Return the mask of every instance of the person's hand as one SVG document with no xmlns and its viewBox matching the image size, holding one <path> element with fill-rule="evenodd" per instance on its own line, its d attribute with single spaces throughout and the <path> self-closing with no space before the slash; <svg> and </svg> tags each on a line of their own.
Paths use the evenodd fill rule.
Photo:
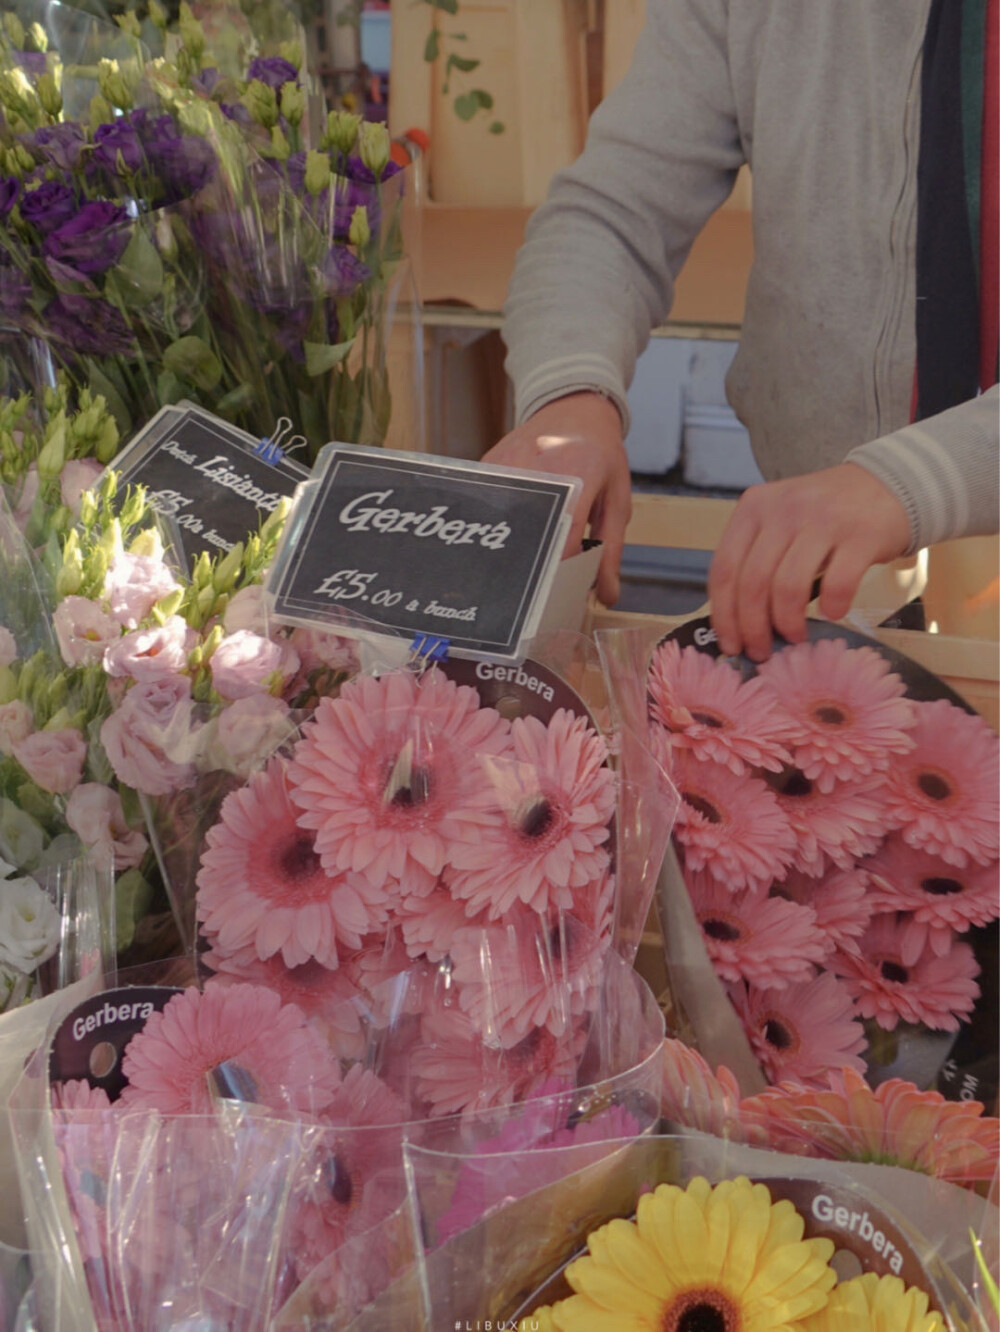
<svg viewBox="0 0 1000 1332">
<path fill-rule="evenodd" d="M 723 533 L 709 572 L 709 591 L 712 620 L 721 650 L 729 656 L 743 650 L 754 660 L 764 660 L 771 651 L 772 626 L 790 642 L 802 641 L 806 635 L 805 617 L 815 579 L 821 576 L 820 612 L 829 620 L 839 620 L 848 612 L 862 577 L 869 567 L 904 555 L 911 543 L 910 523 L 903 505 L 879 479 L 857 464 L 845 463 L 812 474 L 751 487 L 744 493 Z"/>
<path fill-rule="evenodd" d="M 545 406 L 496 444 L 482 461 L 581 478 L 584 485 L 575 509 L 565 555 L 578 553 L 589 521 L 590 535 L 604 544 L 598 582 L 598 595 L 603 603 L 612 606 L 619 596 L 619 570 L 626 527 L 631 515 L 631 478 L 623 441 L 622 419 L 615 405 L 598 393 L 585 392 L 568 395 Z"/>
</svg>

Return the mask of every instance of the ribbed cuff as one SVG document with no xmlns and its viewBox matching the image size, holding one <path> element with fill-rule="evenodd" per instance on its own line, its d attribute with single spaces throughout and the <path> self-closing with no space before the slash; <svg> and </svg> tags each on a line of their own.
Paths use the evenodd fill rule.
<svg viewBox="0 0 1000 1332">
<path fill-rule="evenodd" d="M 573 356 L 550 361 L 535 369 L 521 382 L 515 385 L 515 421 L 520 425 L 538 410 L 552 402 L 574 393 L 593 392 L 605 397 L 617 408 L 622 420 L 623 438 L 629 433 L 631 417 L 623 385 L 612 363 L 599 356 Z"/>
</svg>

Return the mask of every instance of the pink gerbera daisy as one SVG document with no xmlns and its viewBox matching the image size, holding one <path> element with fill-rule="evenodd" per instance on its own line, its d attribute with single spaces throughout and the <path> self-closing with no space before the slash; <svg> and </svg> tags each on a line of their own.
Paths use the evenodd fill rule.
<svg viewBox="0 0 1000 1332">
<path fill-rule="evenodd" d="M 447 956 L 456 932 L 475 923 L 485 923 L 485 913 L 478 917 L 470 917 L 463 903 L 456 900 L 447 889 L 439 888 L 428 896 L 414 895 L 403 900 L 398 911 L 398 921 L 407 954 L 414 959 L 425 957 L 431 962 L 437 963 Z"/>
<path fill-rule="evenodd" d="M 323 1117 L 331 1126 L 323 1134 L 315 1155 L 315 1167 L 309 1187 L 293 1207 L 292 1255 L 300 1281 L 349 1238 L 370 1231 L 403 1203 L 406 1190 L 402 1158 L 402 1125 L 407 1117 L 407 1106 L 379 1077 L 357 1064 L 349 1070 Z"/>
<path fill-rule="evenodd" d="M 360 946 L 362 937 L 382 925 L 387 918 L 386 895 L 361 876 L 346 874 L 330 877 L 321 864 L 310 835 L 299 826 L 289 796 L 286 762 L 276 758 L 243 788 L 225 797 L 219 821 L 209 830 L 198 876 L 198 915 L 207 934 L 229 953 L 252 946 L 262 960 L 280 952 L 286 966 L 295 967 L 314 959 L 330 969 L 338 966 L 339 948 Z"/>
<path fill-rule="evenodd" d="M 715 659 L 693 647 L 681 648 L 672 639 L 660 644 L 652 659 L 647 680 L 651 715 L 668 732 L 671 746 L 690 751 L 695 757 L 723 764 L 737 776 L 757 766 L 776 771 L 792 761 L 787 742 L 791 728 L 789 719 L 772 693 L 758 680 L 743 682 L 739 671 L 723 659 Z"/>
<path fill-rule="evenodd" d="M 895 764 L 888 775 L 885 796 L 891 828 L 901 828 L 904 841 L 961 869 L 973 861 L 983 865 L 997 858 L 1000 827 L 1000 797 L 998 793 L 998 739 L 983 720 L 943 699 L 919 704 L 918 721 L 913 731 L 914 749 Z"/>
<path fill-rule="evenodd" d="M 586 1030 L 581 1024 L 562 1037 L 556 1037 L 544 1027 L 535 1027 L 521 1043 L 507 1050 L 486 1046 L 467 1014 L 457 1008 L 442 1008 L 424 1017 L 422 1024 L 422 1043 L 412 1051 L 411 1063 L 420 1096 L 428 1103 L 431 1117 L 461 1113 L 469 1114 L 531 1098 L 553 1078 L 574 1085 L 577 1063 L 586 1041 Z"/>
<path fill-rule="evenodd" d="M 927 949 L 941 957 L 951 949 L 954 934 L 988 923 L 1000 914 L 1000 867 L 996 861 L 983 866 L 961 868 L 911 847 L 896 833 L 887 840 L 883 848 L 864 864 L 872 883 L 870 899 L 875 912 L 910 912 L 902 921 L 901 959 L 905 965 L 913 965 Z"/>
<path fill-rule="evenodd" d="M 826 873 L 831 864 L 843 870 L 850 870 L 856 861 L 876 850 L 884 838 L 887 825 L 885 806 L 882 797 L 883 781 L 877 777 L 856 783 L 839 783 L 826 795 L 797 769 L 791 768 L 766 778 L 793 830 L 796 843 L 792 868 L 812 877 L 819 877 Z"/>
<path fill-rule="evenodd" d="M 69 1080 L 65 1082 L 53 1084 L 51 1091 L 52 1106 L 68 1112 L 89 1111 L 110 1111 L 112 1104 L 106 1092 L 101 1087 L 93 1087 L 87 1080 Z"/>
<path fill-rule="evenodd" d="M 309 1027 L 302 1012 L 296 1005 L 282 1005 L 279 995 L 261 986 L 239 985 L 231 987 L 211 986 L 202 993 L 191 987 L 172 997 L 161 1012 L 154 1013 L 125 1049 L 122 1067 L 128 1082 L 120 1098 L 126 1107 L 154 1110 L 164 1114 L 205 1114 L 213 1108 L 212 1082 L 223 1096 L 232 1085 L 238 1085 L 246 1098 L 276 1111 L 316 1115 L 328 1107 L 340 1082 L 340 1071 L 320 1036 Z"/>
<path fill-rule="evenodd" d="M 735 1077 L 726 1067 L 720 1066 L 715 1074 L 702 1056 L 679 1040 L 667 1038 L 662 1045 L 662 1108 L 664 1116 L 675 1124 L 708 1133 L 718 1137 L 739 1137 L 741 1091 Z"/>
<path fill-rule="evenodd" d="M 915 721 L 915 707 L 905 696 L 905 686 L 886 658 L 870 647 L 850 648 L 843 639 L 826 638 L 789 646 L 758 667 L 758 677 L 771 689 L 798 726 L 794 741 L 794 764 L 825 793 L 831 791 L 837 781 L 854 780 L 885 771 L 894 756 L 910 751 L 914 743 L 909 733 Z"/>
<path fill-rule="evenodd" d="M 689 871 L 704 870 L 733 892 L 743 889 L 760 891 L 783 873 L 794 853 L 795 835 L 773 792 L 761 780 L 737 776 L 715 764 L 700 761 L 681 751 L 674 757 L 671 776 L 682 798 L 675 825 L 675 836 L 683 848 L 685 865 Z"/>
<path fill-rule="evenodd" d="M 817 927 L 826 938 L 827 953 L 838 947 L 849 952 L 857 952 L 859 939 L 868 927 L 873 911 L 873 900 L 869 892 L 869 877 L 863 870 L 854 868 L 843 870 L 835 868 L 819 880 L 795 871 L 790 871 L 781 882 L 772 886 L 772 896 L 781 897 L 814 909 Z"/>
<path fill-rule="evenodd" d="M 458 987 L 458 1002 L 486 1043 L 508 1050 L 523 1041 L 535 1027 L 544 1027 L 555 1037 L 563 1037 L 575 1019 L 594 1004 L 594 992 L 600 980 L 605 945 L 572 916 L 562 913 L 549 919 L 524 908 L 505 922 L 485 929 L 468 928 L 457 933 L 451 944 L 452 980 Z"/>
<path fill-rule="evenodd" d="M 687 871 L 685 878 L 695 913 L 700 925 L 708 954 L 718 975 L 728 983 L 743 980 L 762 986 L 782 988 L 795 981 L 807 980 L 814 972 L 811 964 L 822 961 L 828 950 L 827 941 L 817 926 L 816 913 L 811 907 L 777 897 L 764 897 L 748 891 L 733 893 L 706 874 Z"/>
<path fill-rule="evenodd" d="M 874 1018 L 881 1027 L 893 1031 L 900 1020 L 940 1030 L 958 1031 L 961 1019 L 969 1016 L 981 991 L 975 979 L 980 968 L 968 944 L 955 942 L 944 957 L 926 951 L 913 965 L 903 962 L 902 949 L 905 927 L 892 915 L 878 915 L 860 941 L 860 954 L 836 953 L 829 963 L 856 1001 L 858 1011 L 864 1018 Z"/>
<path fill-rule="evenodd" d="M 467 825 L 453 849 L 445 880 L 454 897 L 467 902 L 470 913 L 487 910 L 491 920 L 503 916 L 519 901 L 538 911 L 572 907 L 574 891 L 600 878 L 609 866 L 608 842 L 615 805 L 615 778 L 607 763 L 607 746 L 585 719 L 560 708 L 546 726 L 534 717 L 517 718 L 511 726 L 512 752 L 510 759 L 485 759 L 484 764 L 493 788 L 483 807 L 484 823 Z"/>
<path fill-rule="evenodd" d="M 263 961 L 252 947 L 230 955 L 215 949 L 203 953 L 199 960 L 215 972 L 205 986 L 247 984 L 264 986 L 276 992 L 283 1004 L 295 1004 L 304 1013 L 310 1024 L 324 1037 L 335 1056 L 342 1059 L 357 1059 L 364 1056 L 366 1041 L 359 990 L 349 976 L 345 967 L 332 971 L 313 960 L 293 968 L 286 967 L 279 953 Z"/>
<path fill-rule="evenodd" d="M 485 818 L 475 799 L 485 784 L 480 757 L 506 753 L 509 743 L 509 726 L 495 710 L 482 707 L 475 689 L 455 685 L 434 668 L 419 678 L 405 670 L 355 679 L 344 686 L 338 699 L 322 699 L 313 721 L 306 726 L 290 769 L 293 801 L 298 808 L 300 825 L 316 831 L 316 850 L 329 873 L 355 872 L 366 878 L 374 888 L 406 894 L 434 891 L 452 843 L 463 834 L 473 838 Z"/>
<path fill-rule="evenodd" d="M 865 1066 L 860 1056 L 866 1045 L 865 1035 L 860 1023 L 855 1020 L 850 992 L 832 975 L 826 971 L 813 979 L 778 990 L 741 986 L 730 987 L 730 994 L 756 1056 L 768 1077 L 773 1082 L 788 1080 L 812 1086 L 825 1086 L 830 1068 L 849 1067 L 863 1073 Z"/>
<path fill-rule="evenodd" d="M 937 1091 L 919 1091 L 912 1083 L 893 1078 L 873 1090 L 859 1073 L 847 1068 L 831 1075 L 829 1088 L 814 1091 L 786 1083 L 743 1101 L 744 1118 L 763 1127 L 775 1149 L 797 1151 L 836 1160 L 868 1162 L 898 1166 L 963 1185 L 993 1178 L 997 1170 L 1000 1147 L 1000 1120 L 984 1117 L 982 1104 L 947 1100 Z"/>
</svg>

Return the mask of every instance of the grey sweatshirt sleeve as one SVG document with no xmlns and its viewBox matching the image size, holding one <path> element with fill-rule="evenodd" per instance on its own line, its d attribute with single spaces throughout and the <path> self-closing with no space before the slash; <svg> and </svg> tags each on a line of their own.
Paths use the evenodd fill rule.
<svg viewBox="0 0 1000 1332">
<path fill-rule="evenodd" d="M 649 0 L 647 21 L 630 74 L 593 114 L 583 157 L 555 177 L 546 203 L 533 215 L 517 262 L 505 310 L 506 367 L 514 383 L 518 423 L 553 399 L 579 389 L 597 389 L 614 401 L 628 426 L 625 392 L 651 331 L 665 319 L 673 300 L 674 281 L 705 219 L 728 197 L 743 156 L 726 53 L 728 0 Z"/>
<path fill-rule="evenodd" d="M 934 543 L 963 536 L 996 533 L 1000 527 L 1000 386 L 995 386 L 981 396 L 853 449 L 845 459 L 860 465 L 880 479 L 903 504 L 910 519 L 912 537 L 911 552 Z"/>
</svg>

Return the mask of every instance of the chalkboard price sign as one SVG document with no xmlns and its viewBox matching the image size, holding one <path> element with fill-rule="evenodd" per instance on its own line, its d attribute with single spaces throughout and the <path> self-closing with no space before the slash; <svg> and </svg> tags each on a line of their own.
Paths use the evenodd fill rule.
<svg viewBox="0 0 1000 1332">
<path fill-rule="evenodd" d="M 182 405 L 162 409 L 115 460 L 122 494 L 127 485 L 145 485 L 154 509 L 173 518 L 185 556 L 191 565 L 203 550 L 211 556 L 225 553 L 257 531 L 283 497 L 292 498 L 298 485 L 310 474 L 288 457 L 271 464 L 253 451 L 257 442 L 249 434 L 201 409 Z"/>
<path fill-rule="evenodd" d="M 454 654 L 514 662 L 533 633 L 559 559 L 570 520 L 568 506 L 581 487 L 578 480 L 485 465 L 338 444 L 326 447 L 286 529 L 269 582 L 277 619 L 293 623 L 348 629 L 361 623 L 369 632 L 402 636 L 430 635 L 447 639 Z"/>
</svg>

